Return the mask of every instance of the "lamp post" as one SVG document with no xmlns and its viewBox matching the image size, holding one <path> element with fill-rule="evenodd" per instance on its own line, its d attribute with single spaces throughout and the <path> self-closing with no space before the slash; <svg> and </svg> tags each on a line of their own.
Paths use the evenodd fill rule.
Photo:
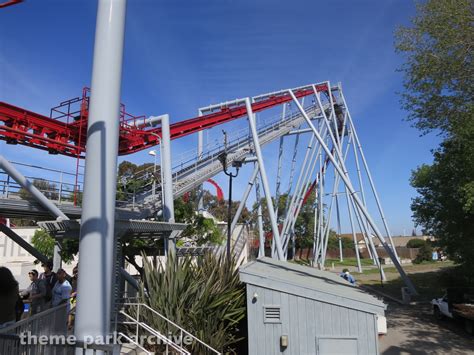
<svg viewBox="0 0 474 355">
<path fill-rule="evenodd" d="M 228 205 L 227 228 L 227 244 L 226 248 L 227 254 L 227 260 L 230 264 L 231 256 L 231 239 L 232 209 L 231 211 L 232 205 L 232 182 L 233 178 L 237 177 L 239 169 L 242 165 L 242 161 L 236 161 L 232 163 L 232 167 L 236 168 L 235 174 L 233 174 L 227 170 L 227 157 L 228 153 L 225 151 L 219 155 L 218 158 L 222 165 L 224 173 L 229 177 L 229 192 Z"/>
<path fill-rule="evenodd" d="M 156 191 L 156 174 L 157 158 L 157 154 L 156 150 L 152 150 L 148 152 L 148 154 L 154 157 L 154 161 L 153 178 L 153 183 L 152 190 L 153 197 L 155 197 Z"/>
</svg>

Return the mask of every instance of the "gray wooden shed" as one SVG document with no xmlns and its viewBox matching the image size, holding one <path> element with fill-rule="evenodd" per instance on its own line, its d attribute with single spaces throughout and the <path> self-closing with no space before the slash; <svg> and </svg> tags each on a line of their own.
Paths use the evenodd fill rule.
<svg viewBox="0 0 474 355">
<path fill-rule="evenodd" d="M 244 265 L 239 269 L 241 282 L 246 283 L 247 297 L 248 331 L 249 355 L 298 354 L 319 354 L 323 355 L 330 354 L 378 354 L 377 316 L 384 316 L 385 303 L 347 282 L 336 274 L 288 262 L 279 261 L 264 257 Z"/>
</svg>

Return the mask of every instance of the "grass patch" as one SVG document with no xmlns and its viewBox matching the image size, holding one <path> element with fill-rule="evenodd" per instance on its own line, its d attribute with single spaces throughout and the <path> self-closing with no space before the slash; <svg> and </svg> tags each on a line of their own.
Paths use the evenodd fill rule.
<svg viewBox="0 0 474 355">
<path fill-rule="evenodd" d="M 424 262 L 423 264 L 404 266 L 404 268 L 415 287 L 419 295 L 412 299 L 418 301 L 427 302 L 436 297 L 442 296 L 448 287 L 459 287 L 466 286 L 458 267 L 454 266 L 452 262 L 436 263 Z M 381 285 L 380 278 L 374 277 L 364 280 L 360 280 L 360 284 L 365 284 L 397 298 L 401 298 L 401 288 L 406 286 L 398 275 L 397 270 L 393 267 L 388 267 L 384 269 L 387 276 L 388 280 Z M 378 273 L 378 269 L 367 270 L 367 275 Z"/>
<path fill-rule="evenodd" d="M 338 259 L 326 259 L 326 267 L 330 267 L 334 262 L 334 266 L 348 266 L 357 267 L 357 259 L 355 258 L 345 258 L 342 262 Z M 373 263 L 371 259 L 361 259 L 361 265 L 364 266 L 369 266 L 373 265 Z"/>
</svg>

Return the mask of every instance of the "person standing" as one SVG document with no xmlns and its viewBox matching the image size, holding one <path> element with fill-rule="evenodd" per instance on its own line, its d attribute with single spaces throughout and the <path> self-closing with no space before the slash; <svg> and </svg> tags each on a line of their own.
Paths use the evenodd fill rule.
<svg viewBox="0 0 474 355">
<path fill-rule="evenodd" d="M 66 278 L 67 275 L 64 269 L 61 268 L 56 271 L 57 281 L 52 290 L 52 306 L 55 307 L 63 303 L 67 303 L 67 310 L 69 313 L 70 307 L 69 299 L 71 296 L 72 286 Z"/>
<path fill-rule="evenodd" d="M 40 264 L 43 268 L 44 272 L 41 273 L 39 277 L 40 280 L 44 280 L 46 287 L 45 305 L 45 309 L 49 308 L 51 305 L 52 294 L 52 290 L 57 280 L 56 274 L 52 271 L 53 265 L 52 261 L 48 261 L 45 263 Z"/>
<path fill-rule="evenodd" d="M 46 285 L 44 281 L 39 279 L 39 275 L 37 270 L 34 269 L 29 272 L 29 277 L 31 282 L 30 286 L 26 290 L 29 295 L 28 299 L 31 303 L 31 315 L 39 313 L 46 309 L 45 304 L 46 303 L 45 299 L 47 291 L 46 289 Z"/>
<path fill-rule="evenodd" d="M 11 325 L 15 323 L 17 319 L 17 303 L 19 295 L 19 288 L 18 283 L 9 269 L 5 267 L 0 267 L 0 329 L 4 328 Z"/>
</svg>

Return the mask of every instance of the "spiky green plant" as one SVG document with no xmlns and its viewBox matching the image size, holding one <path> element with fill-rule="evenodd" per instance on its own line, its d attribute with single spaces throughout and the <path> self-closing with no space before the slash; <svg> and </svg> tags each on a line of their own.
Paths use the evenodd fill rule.
<svg viewBox="0 0 474 355">
<path fill-rule="evenodd" d="M 244 285 L 240 282 L 235 260 L 228 263 L 223 255 L 218 256 L 211 254 L 196 258 L 187 257 L 174 260 L 171 256 L 166 263 L 159 263 L 155 265 L 144 257 L 144 283 L 141 289 L 141 297 L 147 305 L 182 327 L 202 341 L 223 353 L 235 353 L 234 346 L 242 339 L 239 334 L 239 325 L 246 315 L 245 294 Z M 170 329 L 166 322 L 146 311 L 143 315 L 145 322 L 164 334 L 175 333 L 177 329 Z M 189 346 L 193 354 L 206 354 L 205 348 L 196 342 Z"/>
</svg>

